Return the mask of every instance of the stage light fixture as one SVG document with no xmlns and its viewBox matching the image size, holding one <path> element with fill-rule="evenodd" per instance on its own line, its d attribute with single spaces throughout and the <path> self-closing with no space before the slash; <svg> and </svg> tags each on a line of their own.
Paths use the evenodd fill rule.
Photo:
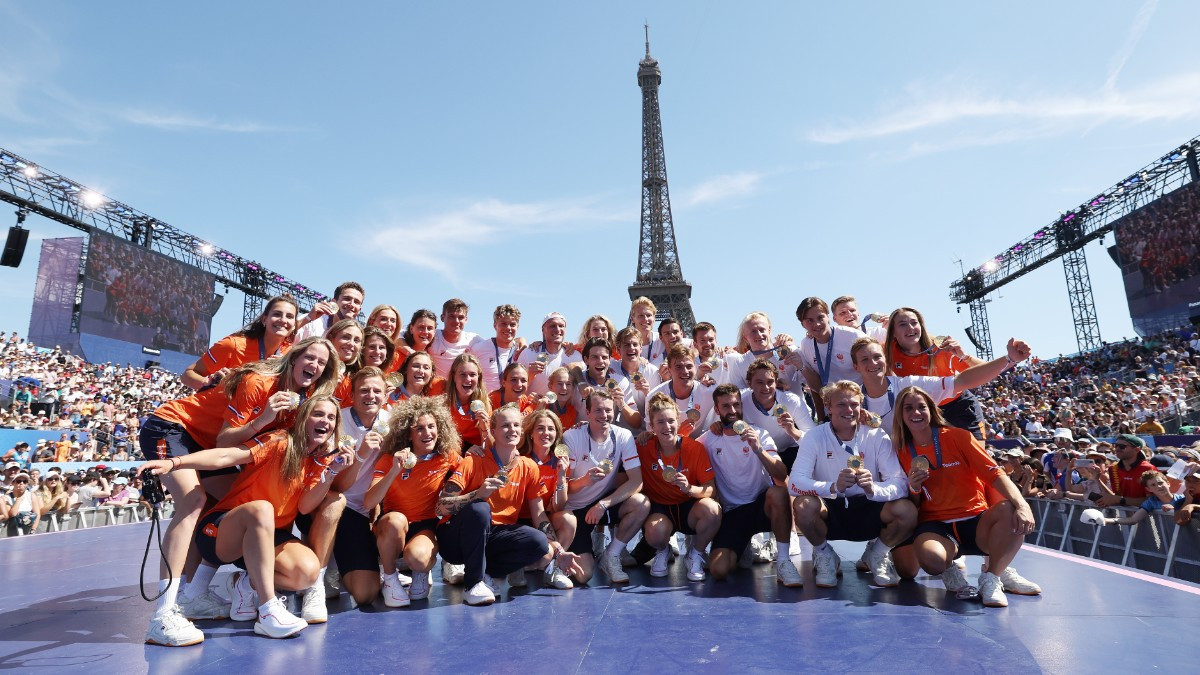
<svg viewBox="0 0 1200 675">
<path fill-rule="evenodd" d="M 985 272 L 993 272 L 998 268 L 998 264 L 996 260 L 990 260 L 985 262 L 982 267 Z"/>
<path fill-rule="evenodd" d="M 104 197 L 97 193 L 91 190 L 86 190 L 81 193 L 79 198 L 81 203 L 88 209 L 95 209 L 102 205 L 105 201 Z"/>
<path fill-rule="evenodd" d="M 27 178 L 32 179 L 36 179 L 39 175 L 38 169 L 32 165 L 26 165 L 22 171 L 23 175 Z"/>
<path fill-rule="evenodd" d="M 202 243 L 198 248 L 199 253 L 204 256 L 210 256 L 214 253 L 215 249 L 212 244 L 206 243 Z"/>
</svg>

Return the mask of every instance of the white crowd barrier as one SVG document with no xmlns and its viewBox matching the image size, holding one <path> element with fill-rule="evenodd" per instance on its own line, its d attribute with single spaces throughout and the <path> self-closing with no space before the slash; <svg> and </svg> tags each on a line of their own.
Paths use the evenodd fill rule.
<svg viewBox="0 0 1200 675">
<path fill-rule="evenodd" d="M 145 506 L 138 503 L 124 506 L 105 506 L 81 508 L 63 514 L 53 513 L 44 515 L 36 529 L 36 533 L 51 533 L 79 529 L 84 529 L 142 522 L 148 521 L 152 512 Z M 14 536 L 22 536 L 35 533 L 15 526 L 15 523 L 7 522 L 0 526 L 0 538 Z M 165 520 L 169 519 L 173 513 L 173 503 L 169 501 L 160 506 L 160 519 Z"/>
<path fill-rule="evenodd" d="M 1097 508 L 1090 503 L 1065 500 L 1028 499 L 1037 521 L 1036 530 L 1027 536 L 1026 542 L 1052 549 L 1200 584 L 1200 517 L 1184 525 L 1176 525 L 1174 513 L 1154 512 L 1140 522 L 1132 525 L 1097 525 L 1081 522 L 1080 516 L 1085 508 Z M 1106 517 L 1125 517 L 1135 512 L 1137 508 L 1107 508 L 1102 510 Z"/>
</svg>

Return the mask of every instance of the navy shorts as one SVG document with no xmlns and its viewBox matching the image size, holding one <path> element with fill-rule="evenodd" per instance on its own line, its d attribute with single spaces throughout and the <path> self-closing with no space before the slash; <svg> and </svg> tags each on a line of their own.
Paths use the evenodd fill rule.
<svg viewBox="0 0 1200 675">
<path fill-rule="evenodd" d="M 212 511 L 202 517 L 196 527 L 195 541 L 199 552 L 204 560 L 218 567 L 224 564 L 232 564 L 242 569 L 247 569 L 243 557 L 233 561 L 220 560 L 216 551 L 216 545 L 218 530 L 221 520 L 227 515 L 228 511 Z M 293 540 L 298 540 L 290 527 L 286 529 L 275 529 L 274 534 L 274 543 L 276 547 Z"/>
</svg>

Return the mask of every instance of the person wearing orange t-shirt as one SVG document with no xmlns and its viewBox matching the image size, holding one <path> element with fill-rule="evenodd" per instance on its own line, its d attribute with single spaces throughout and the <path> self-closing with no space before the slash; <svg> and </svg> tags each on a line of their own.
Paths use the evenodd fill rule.
<svg viewBox="0 0 1200 675">
<path fill-rule="evenodd" d="M 562 366 L 551 372 L 547 379 L 548 383 L 548 391 L 540 399 L 539 406 L 546 410 L 554 413 L 564 429 L 568 430 L 576 426 L 580 419 L 578 410 L 572 402 L 575 386 L 570 367 Z M 554 394 L 553 398 L 549 394 Z"/>
<path fill-rule="evenodd" d="M 687 553 L 689 581 L 702 581 L 705 577 L 702 552 L 706 550 L 719 528 L 721 521 L 721 507 L 715 499 L 715 474 L 704 446 L 696 441 L 679 435 L 679 414 L 674 401 L 664 394 L 655 394 L 647 404 L 651 438 L 637 447 L 640 463 L 645 469 L 642 491 L 650 501 L 650 514 L 646 519 L 643 529 L 644 540 L 655 552 L 650 572 L 655 577 L 667 577 L 670 551 L 668 543 L 676 530 L 692 537 L 692 547 Z"/>
<path fill-rule="evenodd" d="M 392 363 L 395 352 L 395 345 L 387 335 L 379 329 L 369 325 L 364 332 L 362 366 L 375 366 L 386 373 L 385 368 Z"/>
<path fill-rule="evenodd" d="M 385 407 L 389 409 L 412 397 L 421 396 L 432 397 L 445 392 L 445 381 L 433 376 L 433 360 L 426 352 L 416 351 L 409 353 L 397 372 L 388 376 L 387 381 L 391 388 Z"/>
<path fill-rule="evenodd" d="M 256 618 L 255 633 L 274 638 L 290 637 L 307 627 L 307 622 L 291 614 L 276 595 L 277 586 L 289 591 L 310 587 L 317 577 L 319 564 L 314 553 L 292 536 L 291 529 L 296 515 L 320 508 L 330 497 L 328 490 L 338 472 L 352 465 L 355 458 L 353 448 L 339 448 L 336 443 L 340 428 L 340 413 L 335 401 L 327 395 L 314 396 L 301 405 L 293 428 L 250 440 L 239 446 L 206 450 L 168 459 L 151 460 L 138 469 L 160 475 L 182 470 L 216 469 L 244 465 L 228 494 L 202 517 L 196 531 L 196 544 L 202 556 L 213 565 L 233 564 L 245 570 L 232 577 L 230 619 L 243 622 Z M 173 599 L 165 604 L 170 608 L 158 610 L 152 620 L 146 641 L 173 646 L 199 643 L 204 637 L 173 608 Z M 163 589 L 170 588 L 170 580 L 163 580 Z M 259 605 L 258 598 L 269 599 Z"/>
<path fill-rule="evenodd" d="M 555 533 L 555 538 L 560 541 L 572 541 L 577 525 L 574 514 L 565 509 L 568 495 L 568 483 L 567 476 L 570 462 L 566 446 L 562 443 L 563 429 L 561 422 L 552 412 L 543 409 L 535 411 L 525 417 L 522 427 L 522 438 L 519 448 L 521 454 L 530 457 L 538 466 L 544 491 L 543 504 Z M 573 583 L 549 555 L 534 567 L 544 569 L 545 584 L 560 589 L 573 589 Z M 533 523 L 528 503 L 522 509 L 520 522 L 527 524 Z M 524 580 L 521 574 L 517 581 Z"/>
<path fill-rule="evenodd" d="M 481 367 L 477 359 L 471 354 L 462 354 L 455 358 L 450 368 L 447 386 L 448 390 L 445 401 L 453 421 L 465 447 L 473 445 L 484 446 L 488 436 L 491 405 L 482 383 Z"/>
<path fill-rule="evenodd" d="M 402 328 L 399 311 L 392 305 L 381 304 L 375 307 L 368 316 L 366 323 L 366 327 L 376 327 L 390 340 L 394 348 L 393 354 L 386 366 L 381 367 L 386 375 L 397 371 L 408 353 L 401 355 L 396 350 L 397 346 L 401 344 Z"/>
<path fill-rule="evenodd" d="M 343 407 L 349 407 L 351 395 L 351 378 L 363 364 L 363 345 L 365 333 L 361 325 L 354 319 L 343 319 L 333 324 L 326 332 L 324 337 L 334 345 L 337 358 L 341 363 L 343 376 L 336 386 L 333 395 Z"/>
<path fill-rule="evenodd" d="M 538 407 L 539 399 L 534 396 L 527 394 L 529 378 L 528 371 L 524 366 L 516 363 L 511 363 L 504 369 L 501 381 L 501 388 L 489 394 L 489 402 L 492 409 L 497 409 L 508 403 L 516 404 L 523 416 L 534 410 Z"/>
<path fill-rule="evenodd" d="M 291 346 L 295 330 L 298 306 L 291 296 L 275 296 L 268 301 L 261 315 L 246 328 L 219 341 L 181 375 L 180 382 L 194 389 L 199 389 L 216 384 L 233 369 L 256 360 L 263 360 L 286 353 Z"/>
<path fill-rule="evenodd" d="M 506 405 L 492 415 L 490 431 L 495 440 L 483 457 L 468 455 L 448 479 L 439 498 L 437 510 L 443 521 L 436 529 L 444 560 L 464 566 L 464 601 L 472 606 L 494 603 L 500 579 L 551 553 L 556 564 L 569 574 L 581 572 L 576 555 L 566 551 L 558 541 L 541 501 L 545 492 L 536 462 L 520 455 L 517 448 L 521 438 L 522 417 L 514 405 Z M 528 503 L 534 527 L 517 524 L 520 508 Z"/>
<path fill-rule="evenodd" d="M 364 507 L 369 510 L 382 505 L 382 515 L 376 520 L 373 529 L 383 571 L 382 592 L 384 603 L 390 607 L 405 607 L 413 600 L 428 599 L 431 582 L 431 571 L 437 556 L 436 505 L 446 478 L 456 469 L 460 461 L 460 439 L 446 407 L 436 399 L 418 396 L 407 400 L 394 409 L 391 419 L 393 430 L 374 469 L 374 477 L 364 499 Z M 396 566 L 396 559 L 402 554 L 412 573 L 411 588 L 405 591 Z"/>
<path fill-rule="evenodd" d="M 927 332 L 922 315 L 913 308 L 903 307 L 891 312 L 884 345 L 890 373 L 900 377 L 917 376 L 952 377 L 969 368 L 983 364 L 982 360 L 965 354 L 958 342 L 947 336 L 936 341 Z M 985 424 L 982 409 L 977 398 L 970 390 L 959 390 L 956 395 L 940 403 L 939 407 L 945 419 L 953 426 L 969 430 L 978 440 L 985 440 Z"/>
<path fill-rule="evenodd" d="M 986 607 L 1008 606 L 1004 588 L 1017 585 L 1002 578 L 1016 574 L 1009 567 L 1034 524 L 1033 514 L 1018 489 L 969 431 L 949 426 L 932 398 L 919 387 L 907 387 L 897 395 L 897 414 L 893 426 L 893 443 L 902 467 L 907 474 L 911 499 L 918 504 L 918 522 L 910 552 L 893 554 L 901 576 L 914 576 L 916 572 L 912 557 L 928 573 L 942 576 L 947 589 L 962 593 L 969 588 L 954 560 L 960 555 L 988 555 L 988 570 L 980 573 L 978 593 Z M 985 488 L 990 484 L 1005 500 L 989 507 Z"/>
</svg>

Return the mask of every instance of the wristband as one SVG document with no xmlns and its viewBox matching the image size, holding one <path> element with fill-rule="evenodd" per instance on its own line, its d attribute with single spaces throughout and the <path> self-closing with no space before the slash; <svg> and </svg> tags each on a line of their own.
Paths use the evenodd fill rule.
<svg viewBox="0 0 1200 675">
<path fill-rule="evenodd" d="M 181 462 L 180 458 L 176 457 L 170 458 L 171 464 L 171 471 L 176 470 Z"/>
</svg>

